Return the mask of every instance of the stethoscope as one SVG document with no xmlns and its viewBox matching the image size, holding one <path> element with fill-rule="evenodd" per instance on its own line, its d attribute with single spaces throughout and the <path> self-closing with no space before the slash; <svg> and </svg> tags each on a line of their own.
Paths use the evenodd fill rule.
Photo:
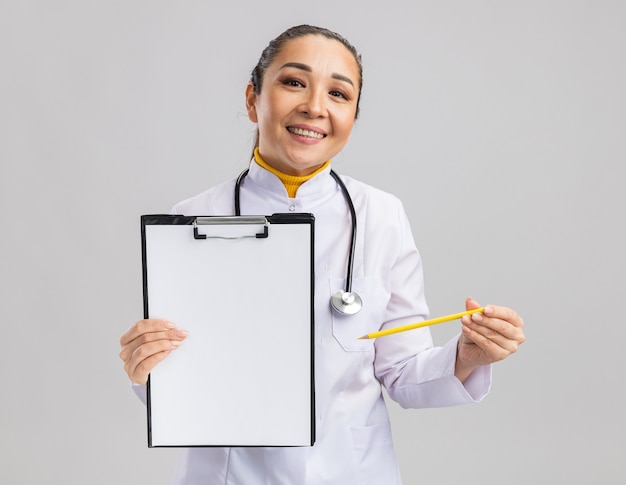
<svg viewBox="0 0 626 485">
<path fill-rule="evenodd" d="M 346 288 L 335 292 L 331 297 L 331 307 L 340 314 L 351 315 L 358 313 L 362 307 L 362 301 L 360 297 L 357 293 L 352 291 L 352 276 L 353 264 L 356 242 L 356 237 L 357 223 L 356 212 L 350 195 L 345 185 L 337 174 L 331 169 L 330 174 L 338 184 L 343 194 L 351 214 L 351 219 L 352 231 L 350 249 L 348 259 L 346 281 Z M 235 206 L 235 215 L 240 216 L 240 187 L 243 180 L 250 170 L 246 168 L 238 177 L 235 184 L 234 196 Z"/>
</svg>

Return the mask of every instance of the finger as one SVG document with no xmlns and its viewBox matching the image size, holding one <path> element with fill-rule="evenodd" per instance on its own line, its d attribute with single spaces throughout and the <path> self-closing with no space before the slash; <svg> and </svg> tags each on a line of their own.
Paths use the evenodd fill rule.
<svg viewBox="0 0 626 485">
<path fill-rule="evenodd" d="M 480 304 L 475 300 L 471 297 L 467 297 L 465 301 L 465 306 L 466 310 L 470 310 L 478 308 L 480 308 Z"/>
<path fill-rule="evenodd" d="M 475 345 L 483 351 L 489 362 L 495 362 L 504 359 L 509 355 L 517 351 L 518 343 L 512 340 L 499 338 L 491 336 L 487 336 L 472 328 L 465 326 L 463 328 L 463 335 L 470 343 Z"/>
<path fill-rule="evenodd" d="M 480 304 L 475 300 L 471 297 L 467 297 L 465 301 L 465 307 L 467 311 L 472 310 L 478 308 L 480 308 Z M 464 316 L 461 318 L 461 322 L 466 325 L 469 324 L 470 320 L 470 316 Z"/>
<path fill-rule="evenodd" d="M 145 385 L 147 382 L 149 374 L 151 373 L 155 366 L 163 360 L 169 355 L 171 351 L 166 351 L 160 352 L 149 357 L 140 362 L 133 370 L 132 374 L 129 374 L 130 379 L 135 383 Z"/>
<path fill-rule="evenodd" d="M 517 327 L 523 327 L 524 325 L 523 319 L 511 308 L 493 305 L 486 305 L 485 307 L 484 314 L 489 317 L 496 318 L 506 321 Z"/>
<path fill-rule="evenodd" d="M 131 355 L 125 362 L 124 368 L 131 379 L 135 382 L 139 382 L 143 380 L 144 375 L 147 381 L 147 376 L 156 364 L 162 360 L 172 351 L 180 346 L 181 342 L 177 340 L 158 340 L 137 347 Z"/>
<path fill-rule="evenodd" d="M 494 307 L 489 305 L 485 307 L 485 313 L 476 313 L 471 316 L 471 321 L 475 323 L 483 325 L 509 338 L 517 340 L 523 335 L 522 326 L 523 328 L 523 322 L 519 316 L 512 310 L 504 307 Z"/>
<path fill-rule="evenodd" d="M 158 319 L 145 319 L 139 321 L 129 328 L 127 332 L 122 335 L 120 339 L 120 345 L 123 346 L 127 344 L 139 336 L 146 333 L 171 330 L 176 328 L 176 325 L 166 320 Z"/>
<path fill-rule="evenodd" d="M 471 316 L 470 321 L 465 325 L 475 333 L 490 341 L 494 342 L 499 346 L 512 352 L 517 350 L 518 345 L 523 341 L 523 334 L 520 329 L 506 321 L 487 317 L 481 314 L 477 313 Z"/>
<path fill-rule="evenodd" d="M 164 331 L 160 331 L 145 333 L 140 335 L 122 347 L 119 355 L 122 360 L 127 361 L 137 348 L 145 344 L 159 340 L 178 341 L 184 340 L 189 334 L 185 331 L 174 329 Z"/>
<path fill-rule="evenodd" d="M 507 338 L 515 339 L 518 329 L 517 327 L 506 320 L 503 320 L 499 318 L 489 317 L 481 313 L 474 313 L 470 318 L 469 326 L 479 331 L 484 335 L 491 338 L 492 336 L 494 339 L 497 335 L 501 335 Z M 484 330 L 480 330 L 481 326 Z"/>
</svg>

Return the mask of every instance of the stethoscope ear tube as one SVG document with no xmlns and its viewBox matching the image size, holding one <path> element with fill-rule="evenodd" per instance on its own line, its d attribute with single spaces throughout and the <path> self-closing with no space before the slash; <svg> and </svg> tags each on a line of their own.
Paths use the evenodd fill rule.
<svg viewBox="0 0 626 485">
<path fill-rule="evenodd" d="M 335 180 L 339 186 L 343 194 L 351 214 L 351 222 L 352 230 L 350 247 L 347 264 L 346 285 L 345 290 L 339 290 L 331 296 L 331 307 L 341 314 L 350 315 L 358 313 L 362 307 L 362 301 L 359 295 L 352 291 L 352 278 L 353 266 L 356 243 L 357 220 L 356 213 L 351 197 L 345 185 L 338 175 L 331 169 L 330 174 Z M 235 210 L 235 215 L 240 216 L 240 187 L 243 180 L 250 170 L 246 168 L 238 177 L 235 184 L 234 196 Z"/>
<path fill-rule="evenodd" d="M 241 216 L 240 205 L 240 187 L 242 181 L 248 173 L 250 169 L 246 169 L 241 172 L 236 181 L 235 186 L 234 203 L 235 201 L 235 216 Z"/>
</svg>

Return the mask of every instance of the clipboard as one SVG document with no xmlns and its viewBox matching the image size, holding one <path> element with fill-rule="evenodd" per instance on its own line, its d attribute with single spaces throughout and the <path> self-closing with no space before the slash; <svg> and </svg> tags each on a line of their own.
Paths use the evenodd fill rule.
<svg viewBox="0 0 626 485">
<path fill-rule="evenodd" d="M 266 216 L 207 216 L 141 215 L 144 318 L 165 318 L 190 333 L 183 344 L 152 370 L 147 383 L 148 447 L 312 446 L 315 441 L 314 337 L 314 215 L 297 213 Z"/>
</svg>

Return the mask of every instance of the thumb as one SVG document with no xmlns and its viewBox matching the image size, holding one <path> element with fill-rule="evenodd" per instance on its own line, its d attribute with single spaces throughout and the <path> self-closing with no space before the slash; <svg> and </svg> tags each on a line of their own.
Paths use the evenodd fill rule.
<svg viewBox="0 0 626 485">
<path fill-rule="evenodd" d="M 478 308 L 480 308 L 481 305 L 475 300 L 471 297 L 467 297 L 465 301 L 465 306 L 466 310 L 470 310 Z"/>
</svg>

